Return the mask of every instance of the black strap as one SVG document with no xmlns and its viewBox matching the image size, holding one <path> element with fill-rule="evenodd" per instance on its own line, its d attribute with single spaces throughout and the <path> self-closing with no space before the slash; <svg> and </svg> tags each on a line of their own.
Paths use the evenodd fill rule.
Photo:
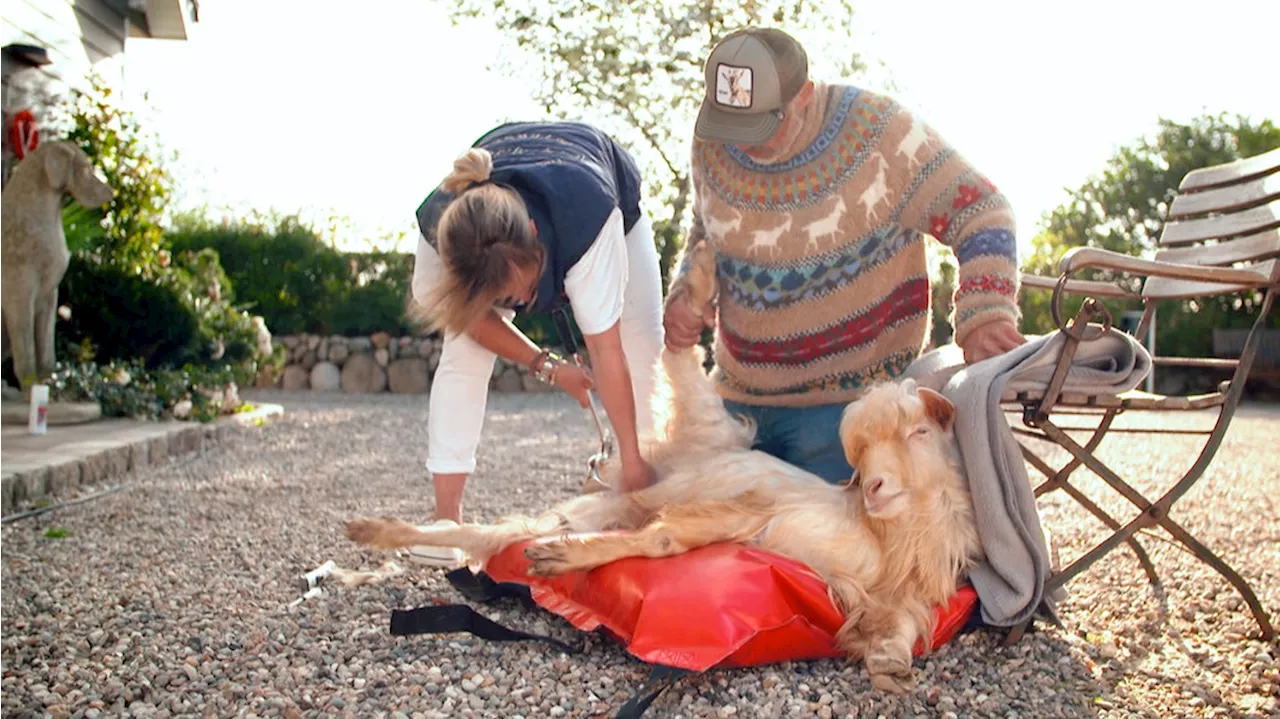
<svg viewBox="0 0 1280 719">
<path fill-rule="evenodd" d="M 550 637 L 523 632 L 503 626 L 477 613 L 469 606 L 461 604 L 422 607 L 410 610 L 392 610 L 390 633 L 396 636 L 415 634 L 469 633 L 479 638 L 497 641 L 538 640 L 566 653 L 573 654 L 582 651 Z M 486 603 L 497 599 L 513 597 L 521 600 L 527 607 L 538 608 L 527 585 L 508 582 L 496 582 L 484 572 L 474 573 L 465 566 L 448 572 L 445 578 L 470 601 Z M 690 673 L 690 670 L 663 665 L 654 665 L 642 687 L 617 711 L 616 719 L 639 719 L 665 690 Z"/>
<path fill-rule="evenodd" d="M 468 567 L 462 567 L 446 572 L 446 578 L 452 586 L 472 602 L 486 603 L 503 598 L 515 598 L 521 601 L 526 609 L 533 609 L 538 607 L 531 597 L 531 591 L 528 585 L 511 582 L 496 582 L 484 572 L 473 573 Z"/>
<path fill-rule="evenodd" d="M 469 606 L 462 604 L 427 606 L 409 610 L 392 610 L 389 632 L 394 636 L 400 636 L 420 634 L 469 633 L 479 638 L 495 641 L 509 641 L 532 640 L 542 641 L 563 652 L 573 654 L 580 650 L 553 638 L 524 632 L 503 626 L 479 614 Z"/>
<path fill-rule="evenodd" d="M 691 672 L 689 670 L 665 665 L 654 665 L 648 678 L 637 693 L 630 698 L 617 712 L 614 719 L 639 719 L 649 707 L 665 690 Z"/>
</svg>

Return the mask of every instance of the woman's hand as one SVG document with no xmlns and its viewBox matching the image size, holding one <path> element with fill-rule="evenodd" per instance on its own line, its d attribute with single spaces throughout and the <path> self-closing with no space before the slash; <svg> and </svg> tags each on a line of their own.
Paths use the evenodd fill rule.
<svg viewBox="0 0 1280 719">
<path fill-rule="evenodd" d="M 574 364 L 564 362 L 557 368 L 554 382 L 556 386 L 572 396 L 585 409 L 589 404 L 589 397 L 588 392 L 594 385 L 592 377 L 589 371 Z"/>
<path fill-rule="evenodd" d="M 641 490 L 653 485 L 657 480 L 656 472 L 648 462 L 638 456 L 631 460 L 623 460 L 622 474 L 618 490 L 624 493 Z"/>
</svg>

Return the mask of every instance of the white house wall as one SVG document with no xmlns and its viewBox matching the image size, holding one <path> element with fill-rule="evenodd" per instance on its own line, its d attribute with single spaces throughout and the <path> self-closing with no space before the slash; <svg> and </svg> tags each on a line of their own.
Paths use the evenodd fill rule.
<svg viewBox="0 0 1280 719">
<path fill-rule="evenodd" d="M 110 83 L 120 82 L 123 65 L 122 57 L 128 32 L 124 15 L 101 0 L 6 0 L 0 15 L 0 45 L 19 43 L 33 45 L 47 49 L 51 64 L 34 68 L 18 65 L 5 57 L 3 76 L 3 108 L 7 114 L 28 108 L 40 116 L 42 95 L 62 95 L 69 88 L 83 89 L 86 85 L 86 76 L 92 68 Z"/>
</svg>

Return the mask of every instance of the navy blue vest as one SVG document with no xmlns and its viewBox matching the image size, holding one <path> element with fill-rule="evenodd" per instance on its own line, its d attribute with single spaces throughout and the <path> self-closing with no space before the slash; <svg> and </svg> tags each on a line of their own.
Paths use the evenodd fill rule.
<svg viewBox="0 0 1280 719">
<path fill-rule="evenodd" d="M 490 151 L 493 161 L 492 181 L 509 185 L 521 196 L 537 229 L 539 240 L 547 250 L 547 265 L 539 284 L 537 299 L 530 312 L 549 312 L 564 303 L 564 280 L 569 269 L 587 252 L 615 207 L 621 210 L 625 232 L 630 230 L 640 218 L 640 176 L 633 158 L 605 133 L 585 124 L 572 122 L 505 123 L 482 137 L 472 145 Z M 417 209 L 418 224 L 428 243 L 437 248 L 436 224 L 453 196 L 437 186 Z"/>
</svg>

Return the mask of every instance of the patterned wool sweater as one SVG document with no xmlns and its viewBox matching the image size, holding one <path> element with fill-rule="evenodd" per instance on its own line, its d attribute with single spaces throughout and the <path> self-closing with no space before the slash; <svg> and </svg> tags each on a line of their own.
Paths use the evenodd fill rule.
<svg viewBox="0 0 1280 719">
<path fill-rule="evenodd" d="M 756 405 L 801 406 L 851 401 L 871 382 L 898 377 L 927 344 L 931 300 L 924 237 L 928 233 L 954 250 L 960 270 L 953 321 L 960 344 L 974 328 L 998 318 L 1018 320 L 1015 221 L 1005 196 L 922 121 L 889 97 L 847 86 L 817 85 L 799 135 L 777 158 L 758 160 L 728 144 L 694 141 L 692 157 L 694 220 L 686 247 L 708 240 L 716 248 L 719 290 L 714 379 L 723 397 Z M 671 298 L 679 295 L 686 266 L 683 259 L 672 280 Z"/>
</svg>

